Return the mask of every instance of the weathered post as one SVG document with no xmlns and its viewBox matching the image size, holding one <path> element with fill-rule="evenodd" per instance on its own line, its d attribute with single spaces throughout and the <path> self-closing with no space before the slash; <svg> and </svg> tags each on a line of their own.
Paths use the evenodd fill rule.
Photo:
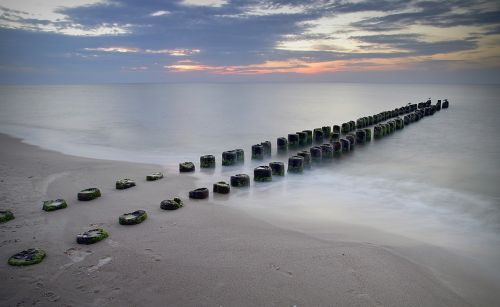
<svg viewBox="0 0 500 307">
<path fill-rule="evenodd" d="M 289 158 L 288 163 L 288 172 L 291 173 L 302 173 L 303 171 L 303 164 L 304 158 L 300 156 L 293 156 Z"/>
<path fill-rule="evenodd" d="M 237 155 L 236 151 L 232 150 L 228 151 L 224 151 L 222 154 L 222 165 L 224 166 L 228 166 L 235 165 L 237 161 Z"/>
<path fill-rule="evenodd" d="M 315 128 L 313 132 L 313 136 L 315 143 L 323 143 L 324 139 L 324 134 L 322 128 Z"/>
<path fill-rule="evenodd" d="M 304 158 L 303 165 L 304 165 L 304 169 L 310 169 L 311 167 L 311 153 L 309 151 L 305 150 L 297 153 L 298 156 L 300 156 Z"/>
<path fill-rule="evenodd" d="M 265 142 L 261 142 L 261 144 L 263 147 L 264 158 L 265 157 L 270 157 L 272 153 L 272 151 L 271 142 L 269 141 L 263 141 Z"/>
<path fill-rule="evenodd" d="M 200 157 L 200 168 L 215 168 L 216 165 L 215 156 L 211 155 L 205 155 Z"/>
<path fill-rule="evenodd" d="M 284 176 L 285 174 L 285 170 L 284 163 L 282 162 L 270 162 L 269 165 L 270 169 L 271 167 L 272 175 L 275 176 Z"/>
<path fill-rule="evenodd" d="M 262 144 L 254 144 L 256 145 L 252 145 L 252 159 L 259 160 L 265 159 L 264 158 L 264 148 Z"/>
<path fill-rule="evenodd" d="M 294 149 L 298 148 L 299 144 L 299 135 L 295 133 L 291 133 L 293 134 L 288 134 L 288 145 L 290 149 Z"/>
<path fill-rule="evenodd" d="M 320 163 L 322 160 L 322 151 L 321 147 L 317 146 L 314 146 L 310 148 L 311 159 L 313 163 Z"/>
<path fill-rule="evenodd" d="M 328 144 L 323 144 L 320 146 L 322 150 L 322 160 L 323 162 L 327 162 L 333 159 L 333 148 L 332 144 L 326 143 Z"/>
<path fill-rule="evenodd" d="M 302 131 L 300 132 L 296 132 L 296 133 L 299 137 L 299 141 L 298 143 L 300 147 L 306 146 L 307 144 L 307 133 Z"/>
<path fill-rule="evenodd" d="M 349 140 L 345 138 L 341 138 L 340 141 L 341 142 L 342 152 L 349 152 L 350 150 L 350 142 Z"/>
<path fill-rule="evenodd" d="M 248 187 L 250 184 L 250 178 L 248 175 L 244 174 L 237 174 L 230 177 L 230 182 L 232 187 Z"/>
<path fill-rule="evenodd" d="M 260 166 L 254 169 L 254 181 L 261 182 L 265 182 L 272 181 L 272 169 L 268 166 Z"/>
<path fill-rule="evenodd" d="M 278 137 L 277 140 L 277 149 L 279 154 L 283 154 L 287 152 L 288 150 L 288 140 L 284 137 Z"/>
</svg>

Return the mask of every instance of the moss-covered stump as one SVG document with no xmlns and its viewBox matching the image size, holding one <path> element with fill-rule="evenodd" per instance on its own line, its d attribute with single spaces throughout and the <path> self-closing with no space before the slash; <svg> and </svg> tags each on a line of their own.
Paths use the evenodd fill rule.
<svg viewBox="0 0 500 307">
<path fill-rule="evenodd" d="M 363 144 L 366 142 L 366 132 L 363 130 L 357 130 L 356 133 L 356 143 Z"/>
<path fill-rule="evenodd" d="M 287 138 L 283 137 L 278 137 L 277 140 L 277 149 L 278 153 L 282 154 L 287 152 L 288 150 L 288 142 Z"/>
<path fill-rule="evenodd" d="M 181 199 L 176 197 L 176 198 L 164 200 L 160 203 L 160 208 L 164 210 L 176 210 L 182 207 L 183 207 L 183 203 Z"/>
<path fill-rule="evenodd" d="M 349 121 L 348 124 L 349 122 L 350 130 L 348 131 L 354 131 L 356 128 L 356 123 L 353 121 Z"/>
<path fill-rule="evenodd" d="M 350 142 L 349 140 L 345 138 L 341 138 L 340 140 L 342 147 L 342 152 L 349 152 L 350 150 Z"/>
<path fill-rule="evenodd" d="M 299 136 L 299 146 L 302 147 L 307 145 L 307 133 L 302 131 L 303 132 L 299 132 L 295 133 Z"/>
<path fill-rule="evenodd" d="M 313 131 L 313 139 L 315 143 L 319 144 L 324 142 L 324 133 L 322 129 L 323 128 L 315 128 Z"/>
<path fill-rule="evenodd" d="M 347 136 L 346 134 L 346 139 L 348 139 L 350 143 L 350 150 L 353 150 L 356 143 L 356 136 L 354 134 L 350 133 Z"/>
<path fill-rule="evenodd" d="M 65 200 L 63 199 L 55 199 L 57 200 L 52 200 L 44 201 L 43 204 L 42 209 L 45 211 L 53 211 L 66 208 L 67 206 L 67 204 Z"/>
<path fill-rule="evenodd" d="M 372 132 L 371 128 L 366 128 L 362 129 L 365 131 L 366 138 L 366 142 L 370 142 L 372 138 Z"/>
<path fill-rule="evenodd" d="M 230 193 L 230 185 L 227 183 L 223 181 L 219 181 L 221 182 L 214 183 L 213 186 L 213 192 L 215 193 L 222 194 L 226 194 Z"/>
<path fill-rule="evenodd" d="M 331 136 L 331 140 L 332 142 L 337 141 L 339 140 L 341 135 L 339 134 L 341 133 L 332 133 Z"/>
<path fill-rule="evenodd" d="M 275 176 L 284 176 L 285 174 L 285 167 L 283 162 L 270 162 L 269 165 L 270 169 L 271 167 L 272 175 Z"/>
<path fill-rule="evenodd" d="M 200 168 L 214 168 L 216 167 L 216 163 L 215 156 L 213 155 L 204 155 L 200 157 Z"/>
<path fill-rule="evenodd" d="M 330 126 L 324 126 L 322 127 L 323 135 L 324 139 L 329 140 L 331 136 L 332 131 Z"/>
<path fill-rule="evenodd" d="M 182 172 L 193 172 L 195 171 L 195 167 L 194 163 L 190 162 L 184 162 L 179 164 L 179 171 Z"/>
<path fill-rule="evenodd" d="M 350 127 L 349 123 L 342 123 L 341 128 L 341 133 L 346 134 L 350 131 Z"/>
<path fill-rule="evenodd" d="M 228 166 L 235 165 L 237 162 L 237 155 L 236 151 L 232 150 L 228 151 L 224 151 L 222 154 L 222 165 L 224 166 Z"/>
<path fill-rule="evenodd" d="M 127 179 L 121 179 L 116 181 L 116 189 L 121 190 L 130 188 L 136 186 L 136 182 L 130 179 L 126 178 Z"/>
<path fill-rule="evenodd" d="M 338 125 L 333 125 L 332 129 L 332 133 L 335 133 L 340 134 L 341 132 L 341 127 Z"/>
<path fill-rule="evenodd" d="M 311 154 L 309 151 L 305 150 L 297 153 L 297 155 L 303 157 L 304 159 L 303 165 L 304 163 L 304 169 L 311 169 L 311 163 L 312 159 Z"/>
<path fill-rule="evenodd" d="M 208 188 L 198 188 L 189 192 L 189 198 L 194 199 L 204 199 L 208 198 L 209 194 L 209 192 Z"/>
<path fill-rule="evenodd" d="M 147 215 L 146 211 L 142 210 L 137 210 L 135 211 L 130 213 L 126 213 L 122 215 L 119 216 L 119 224 L 124 225 L 133 225 L 142 223 L 143 221 L 147 219 Z"/>
<path fill-rule="evenodd" d="M 263 141 L 265 142 L 261 142 L 261 144 L 263 147 L 264 153 L 264 157 L 270 157 L 272 153 L 272 146 L 270 141 Z"/>
<path fill-rule="evenodd" d="M 322 153 L 322 160 L 323 162 L 327 162 L 334 158 L 334 152 L 332 144 L 323 144 L 319 147 L 321 147 Z"/>
<path fill-rule="evenodd" d="M 311 130 L 303 130 L 303 132 L 305 132 L 307 136 L 307 140 L 306 143 L 307 145 L 311 145 L 313 142 L 313 131 Z"/>
<path fill-rule="evenodd" d="M 340 141 L 336 141 L 332 143 L 333 151 L 333 156 L 335 157 L 339 157 L 341 155 L 342 151 L 342 143 Z"/>
<path fill-rule="evenodd" d="M 243 163 L 244 161 L 244 150 L 242 149 L 235 149 L 236 155 L 237 163 Z"/>
<path fill-rule="evenodd" d="M 396 124 L 394 120 L 389 121 L 388 123 L 390 130 L 389 129 L 390 133 L 393 133 L 396 129 Z"/>
<path fill-rule="evenodd" d="M 404 120 L 398 117 L 398 118 L 395 119 L 396 125 L 396 129 L 398 130 L 403 129 L 405 124 L 404 125 Z M 410 119 L 410 123 L 412 121 L 412 117 L 414 116 L 406 115 L 403 117 L 407 117 Z"/>
<path fill-rule="evenodd" d="M 97 242 L 101 241 L 108 237 L 108 233 L 102 228 L 96 228 L 87 231 L 81 234 L 78 234 L 76 238 L 76 242 L 79 244 L 87 244 L 85 245 L 93 244 Z"/>
<path fill-rule="evenodd" d="M 291 156 L 293 157 L 289 157 L 288 164 L 288 170 L 286 170 L 290 173 L 302 173 L 303 171 L 304 165 L 304 158 L 300 156 Z"/>
<path fill-rule="evenodd" d="M 293 149 L 298 148 L 299 144 L 299 135 L 296 133 L 290 133 L 292 134 L 288 134 L 288 145 L 289 149 Z"/>
<path fill-rule="evenodd" d="M 160 172 L 156 172 L 152 173 L 146 176 L 146 180 L 149 181 L 154 181 L 162 179 L 164 177 L 162 173 Z"/>
<path fill-rule="evenodd" d="M 77 197 L 79 201 L 88 201 L 101 197 L 101 193 L 99 189 L 97 188 L 89 188 L 83 190 L 78 193 Z"/>
<path fill-rule="evenodd" d="M 248 187 L 250 184 L 250 177 L 246 174 L 237 174 L 230 177 L 230 183 L 232 187 Z"/>
<path fill-rule="evenodd" d="M 356 124 L 357 128 L 364 128 L 365 126 L 365 122 L 364 118 L 360 118 L 356 120 Z"/>
<path fill-rule="evenodd" d="M 263 145 L 259 144 L 252 145 L 252 149 L 251 147 L 252 153 L 252 159 L 259 160 L 265 159 L 264 158 L 264 149 Z"/>
<path fill-rule="evenodd" d="M 445 109 L 447 109 L 449 106 L 449 101 L 446 99 L 445 99 L 442 104 L 442 108 Z"/>
<path fill-rule="evenodd" d="M 320 163 L 322 160 L 322 151 L 321 147 L 317 146 L 315 146 L 310 148 L 311 160 L 314 163 Z"/>
<path fill-rule="evenodd" d="M 272 169 L 268 166 L 259 166 L 254 169 L 254 181 L 261 182 L 265 182 L 272 181 Z"/>
<path fill-rule="evenodd" d="M 37 248 L 31 248 L 26 250 L 25 250 L 15 254 L 8 259 L 8 264 L 14 266 L 26 266 L 40 263 L 45 257 L 46 255 L 45 251 L 41 249 Z"/>
<path fill-rule="evenodd" d="M 0 210 L 0 223 L 2 223 L 6 222 L 15 218 L 14 214 L 9 210 Z"/>
</svg>

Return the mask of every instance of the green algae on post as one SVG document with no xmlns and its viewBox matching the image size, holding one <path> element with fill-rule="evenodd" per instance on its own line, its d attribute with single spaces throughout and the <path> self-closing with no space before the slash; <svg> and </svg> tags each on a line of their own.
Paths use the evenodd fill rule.
<svg viewBox="0 0 500 307">
<path fill-rule="evenodd" d="M 309 151 L 305 150 L 297 153 L 298 156 L 300 156 L 304 158 L 304 163 L 303 161 L 304 167 L 304 169 L 311 169 L 311 153 Z"/>
<path fill-rule="evenodd" d="M 101 241 L 108 237 L 108 233 L 102 228 L 96 228 L 85 232 L 81 234 L 78 234 L 76 238 L 76 242 L 79 244 L 87 244 L 85 245 L 93 244 L 97 242 Z"/>
<path fill-rule="evenodd" d="M 338 125 L 333 125 L 332 129 L 332 133 L 335 133 L 340 134 L 341 130 L 341 127 Z"/>
<path fill-rule="evenodd" d="M 184 162 L 179 164 L 179 171 L 182 172 L 193 172 L 195 171 L 195 167 L 194 163 L 190 162 Z"/>
<path fill-rule="evenodd" d="M 269 165 L 270 169 L 271 167 L 272 175 L 275 176 L 284 176 L 285 174 L 285 170 L 284 163 L 282 162 L 270 162 Z"/>
<path fill-rule="evenodd" d="M 143 221 L 147 219 L 147 215 L 146 211 L 142 210 L 137 210 L 135 211 L 130 213 L 126 213 L 120 216 L 119 217 L 119 224 L 124 225 L 133 225 L 142 223 Z"/>
<path fill-rule="evenodd" d="M 6 222 L 15 218 L 14 214 L 9 210 L 0 210 L 0 223 L 2 223 Z"/>
<path fill-rule="evenodd" d="M 363 130 L 357 130 L 356 133 L 356 143 L 363 144 L 366 142 L 366 132 Z"/>
<path fill-rule="evenodd" d="M 152 173 L 146 176 L 146 180 L 149 181 L 154 181 L 162 179 L 164 177 L 162 173 L 160 172 L 156 172 Z"/>
<path fill-rule="evenodd" d="M 244 161 L 244 150 L 242 149 L 237 149 L 233 150 L 236 152 L 236 159 L 238 163 L 243 163 Z"/>
<path fill-rule="evenodd" d="M 310 148 L 311 160 L 314 163 L 320 163 L 322 160 L 322 152 L 321 147 L 317 146 L 314 146 Z"/>
<path fill-rule="evenodd" d="M 270 167 L 268 166 L 259 166 L 254 169 L 254 181 L 261 182 L 273 181 L 272 180 L 272 171 Z"/>
<path fill-rule="evenodd" d="M 116 189 L 121 190 L 130 188 L 136 186 L 136 184 L 133 180 L 129 179 L 121 179 L 117 181 L 116 182 Z"/>
<path fill-rule="evenodd" d="M 328 143 L 327 143 L 320 145 L 320 147 L 322 151 L 322 160 L 323 162 L 327 162 L 333 159 L 333 145 Z"/>
<path fill-rule="evenodd" d="M 246 174 L 237 174 L 230 177 L 230 182 L 232 187 L 248 187 L 250 184 L 250 177 Z"/>
<path fill-rule="evenodd" d="M 160 204 L 160 208 L 164 210 L 176 210 L 182 207 L 183 207 L 183 203 L 181 199 L 179 198 L 175 198 L 171 199 L 163 200 Z"/>
<path fill-rule="evenodd" d="M 264 146 L 261 144 L 254 144 L 256 145 L 252 145 L 252 159 L 256 160 L 260 160 L 264 159 Z"/>
<path fill-rule="evenodd" d="M 311 130 L 303 130 L 303 132 L 305 132 L 307 136 L 307 140 L 306 143 L 307 145 L 311 145 L 313 141 L 313 131 Z"/>
<path fill-rule="evenodd" d="M 293 156 L 289 158 L 288 163 L 288 172 L 291 173 L 301 173 L 303 172 L 304 164 L 304 158 L 300 156 Z"/>
<path fill-rule="evenodd" d="M 231 151 L 224 151 L 222 154 L 222 165 L 224 166 L 228 166 L 235 165 L 237 162 L 237 152 L 233 150 L 229 150 Z"/>
<path fill-rule="evenodd" d="M 209 194 L 209 190 L 206 188 L 198 188 L 189 192 L 189 198 L 194 199 L 204 199 L 208 198 Z"/>
<path fill-rule="evenodd" d="M 40 263 L 45 257 L 46 255 L 45 251 L 41 249 L 37 248 L 31 248 L 26 250 L 25 250 L 15 254 L 8 259 L 8 264 L 14 266 L 26 266 Z"/>
<path fill-rule="evenodd" d="M 372 132 L 371 128 L 367 128 L 363 129 L 365 132 L 366 142 L 370 142 L 372 138 Z"/>
<path fill-rule="evenodd" d="M 296 133 L 299 137 L 299 146 L 306 146 L 307 144 L 307 133 L 302 131 Z"/>
<path fill-rule="evenodd" d="M 299 135 L 296 133 L 290 133 L 292 134 L 288 134 L 288 145 L 290 149 L 293 149 L 298 148 L 299 144 Z"/>
<path fill-rule="evenodd" d="M 264 158 L 265 157 L 270 157 L 272 153 L 272 146 L 270 141 L 263 141 L 265 142 L 261 142 L 261 144 L 263 147 Z"/>
<path fill-rule="evenodd" d="M 214 168 L 216 167 L 216 163 L 215 156 L 213 155 L 204 155 L 200 157 L 200 168 Z"/>
<path fill-rule="evenodd" d="M 65 200 L 63 199 L 55 199 L 57 200 L 52 200 L 44 201 L 43 204 L 42 209 L 45 211 L 53 211 L 66 208 L 67 206 L 67 204 Z"/>
<path fill-rule="evenodd" d="M 288 150 L 288 142 L 287 138 L 283 137 L 278 137 L 277 140 L 277 147 L 278 153 L 282 154 L 287 152 Z"/>
<path fill-rule="evenodd" d="M 340 141 L 341 142 L 342 152 L 349 152 L 350 150 L 350 142 L 349 140 L 345 138 L 341 138 Z"/>
<path fill-rule="evenodd" d="M 230 193 L 230 185 L 227 183 L 223 181 L 219 181 L 221 182 L 214 183 L 213 186 L 213 192 L 216 193 L 222 194 L 226 194 Z"/>
<path fill-rule="evenodd" d="M 90 188 L 83 190 L 78 193 L 77 197 L 79 201 L 88 201 L 101 197 L 101 193 L 99 189 L 97 188 Z"/>
</svg>

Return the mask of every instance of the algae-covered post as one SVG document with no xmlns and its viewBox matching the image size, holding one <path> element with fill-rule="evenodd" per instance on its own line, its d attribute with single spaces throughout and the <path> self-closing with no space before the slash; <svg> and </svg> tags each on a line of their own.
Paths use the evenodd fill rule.
<svg viewBox="0 0 500 307">
<path fill-rule="evenodd" d="M 296 133 L 299 137 L 299 146 L 301 146 L 302 147 L 307 145 L 307 133 L 302 131 L 303 132 L 296 132 Z"/>
<path fill-rule="evenodd" d="M 83 190 L 78 193 L 77 197 L 79 201 L 88 201 L 101 197 L 101 193 L 99 189 L 97 188 L 90 188 Z"/>
<path fill-rule="evenodd" d="M 206 188 L 197 188 L 197 189 L 189 191 L 189 198 L 194 199 L 204 199 L 208 198 L 209 194 L 209 190 Z"/>
<path fill-rule="evenodd" d="M 287 152 L 288 150 L 288 140 L 284 137 L 278 137 L 277 140 L 277 147 L 278 153 L 282 154 Z"/>
<path fill-rule="evenodd" d="M 282 162 L 270 162 L 269 165 L 272 171 L 272 175 L 275 176 L 284 176 L 285 174 L 285 170 L 284 163 Z"/>
<path fill-rule="evenodd" d="M 322 127 L 323 135 L 324 139 L 328 141 L 330 139 L 331 135 L 331 127 L 329 126 L 324 126 Z"/>
<path fill-rule="evenodd" d="M 303 166 L 304 164 L 304 169 L 310 169 L 311 167 L 311 153 L 309 151 L 305 150 L 297 153 L 297 155 L 303 157 L 304 159 Z"/>
<path fill-rule="evenodd" d="M 372 132 L 371 128 L 366 128 L 362 129 L 365 131 L 366 138 L 366 142 L 370 142 L 372 138 Z"/>
<path fill-rule="evenodd" d="M 270 157 L 272 153 L 272 149 L 271 142 L 269 141 L 263 141 L 265 142 L 261 142 L 261 144 L 263 147 L 264 158 L 265 157 Z"/>
<path fill-rule="evenodd" d="M 124 225 L 133 225 L 142 223 L 143 221 L 147 219 L 147 215 L 146 211 L 142 210 L 137 210 L 135 211 L 130 213 L 126 213 L 120 216 L 119 217 L 119 224 Z"/>
<path fill-rule="evenodd" d="M 313 136 L 314 142 L 318 144 L 323 143 L 324 139 L 324 133 L 322 128 L 315 128 L 313 132 Z"/>
<path fill-rule="evenodd" d="M 164 173 L 159 172 L 155 172 L 153 173 L 152 173 L 146 176 L 146 180 L 149 181 L 154 181 L 162 179 L 164 177 L 163 174 Z"/>
<path fill-rule="evenodd" d="M 14 266 L 26 266 L 35 264 L 39 263 L 45 258 L 46 254 L 44 250 L 37 248 L 29 248 L 31 249 L 24 250 L 20 252 L 15 254 L 8 259 L 8 264 Z"/>
<path fill-rule="evenodd" d="M 357 130 L 356 133 L 356 143 L 363 144 L 366 142 L 366 132 L 363 130 Z"/>
<path fill-rule="evenodd" d="M 313 141 L 313 131 L 311 130 L 303 130 L 303 132 L 305 132 L 307 136 L 307 145 L 311 145 Z"/>
<path fill-rule="evenodd" d="M 136 186 L 136 184 L 133 180 L 126 178 L 127 179 L 123 179 L 117 180 L 115 185 L 116 189 L 121 190 L 130 188 Z"/>
<path fill-rule="evenodd" d="M 237 174 L 230 177 L 230 182 L 232 187 L 248 187 L 250 184 L 250 177 L 246 174 Z"/>
<path fill-rule="evenodd" d="M 163 200 L 160 204 L 160 208 L 164 210 L 170 210 L 168 211 L 175 210 L 176 210 L 182 207 L 183 207 L 183 203 L 181 199 L 179 198 L 175 198 L 171 199 Z"/>
<path fill-rule="evenodd" d="M 214 183 L 213 186 L 213 191 L 214 193 L 223 194 L 228 194 L 230 191 L 230 185 L 227 183 L 223 181 L 219 181 L 221 182 Z"/>
<path fill-rule="evenodd" d="M 332 129 L 332 133 L 335 133 L 340 134 L 341 130 L 340 126 L 338 125 L 333 125 Z"/>
<path fill-rule="evenodd" d="M 67 204 L 65 200 L 63 199 L 55 199 L 57 200 L 52 200 L 44 201 L 42 207 L 43 210 L 46 211 L 53 211 L 63 209 L 67 207 Z"/>
<path fill-rule="evenodd" d="M 291 173 L 302 173 L 303 171 L 304 166 L 303 165 L 304 158 L 300 156 L 293 156 L 289 158 L 288 163 L 288 172 Z"/>
<path fill-rule="evenodd" d="M 233 150 L 236 152 L 236 159 L 238 163 L 243 163 L 244 161 L 244 150 L 242 149 L 237 149 Z"/>
<path fill-rule="evenodd" d="M 354 134 L 350 133 L 347 136 L 346 134 L 346 139 L 349 140 L 350 144 L 350 150 L 353 150 L 354 148 L 355 143 L 356 145 L 356 138 Z"/>
<path fill-rule="evenodd" d="M 261 182 L 273 181 L 272 180 L 272 169 L 268 166 L 260 166 L 254 169 L 254 181 Z"/>
<path fill-rule="evenodd" d="M 252 145 L 252 159 L 260 160 L 264 159 L 264 148 L 262 144 L 254 144 L 256 145 Z"/>
<path fill-rule="evenodd" d="M 333 153 L 334 152 L 332 144 L 326 143 L 327 144 L 323 144 L 320 146 L 322 151 L 322 160 L 323 162 L 327 162 L 330 161 L 333 157 L 334 156 Z"/>
<path fill-rule="evenodd" d="M 0 210 L 0 223 L 2 223 L 6 222 L 15 218 L 14 214 L 9 210 Z"/>
<path fill-rule="evenodd" d="M 292 134 L 288 134 L 288 145 L 290 149 L 293 149 L 298 148 L 299 144 L 299 135 L 296 133 L 290 133 Z"/>
<path fill-rule="evenodd" d="M 215 156 L 213 155 L 204 155 L 200 157 L 200 168 L 214 168 L 216 167 L 216 163 Z"/>
<path fill-rule="evenodd" d="M 79 244 L 85 244 L 87 245 L 96 243 L 103 240 L 108 237 L 108 233 L 102 228 L 96 228 L 87 231 L 81 234 L 78 234 L 76 238 L 76 242 Z"/>
<path fill-rule="evenodd" d="M 193 172 L 195 171 L 195 167 L 194 163 L 190 162 L 184 162 L 179 164 L 179 171 L 182 172 Z"/>
<path fill-rule="evenodd" d="M 346 138 L 341 138 L 340 141 L 342 146 L 341 146 L 342 148 L 342 152 L 349 152 L 350 150 L 350 141 Z"/>
<path fill-rule="evenodd" d="M 336 141 L 332 143 L 333 149 L 333 153 L 334 157 L 339 157 L 341 155 L 342 151 L 342 145 L 340 141 Z"/>
<path fill-rule="evenodd" d="M 314 146 L 310 148 L 311 159 L 313 163 L 320 163 L 322 160 L 322 152 L 321 147 L 317 146 Z"/>
<path fill-rule="evenodd" d="M 237 152 L 233 150 L 229 150 L 231 151 L 224 151 L 222 154 L 222 165 L 224 166 L 228 166 L 235 165 L 237 162 Z"/>
</svg>

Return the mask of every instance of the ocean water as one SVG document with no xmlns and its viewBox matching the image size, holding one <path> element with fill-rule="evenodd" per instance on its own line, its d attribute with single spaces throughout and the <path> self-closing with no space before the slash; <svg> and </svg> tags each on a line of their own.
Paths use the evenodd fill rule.
<svg viewBox="0 0 500 307">
<path fill-rule="evenodd" d="M 384 138 L 356 148 L 353 152 L 329 164 L 298 175 L 288 175 L 265 184 L 253 184 L 251 189 L 232 193 L 233 204 L 251 212 L 271 212 L 289 218 L 292 229 L 294 220 L 303 219 L 362 225 L 441 247 L 497 268 L 489 271 L 500 278 L 500 137 L 500 90 L 498 86 L 468 85 L 362 84 L 308 83 L 304 84 L 163 84 L 44 86 L 0 86 L 0 132 L 21 138 L 28 143 L 78 156 L 162 164 L 170 173 L 177 173 L 177 163 L 184 161 L 198 161 L 202 154 L 215 154 L 219 166 L 212 172 L 196 172 L 200 185 L 206 186 L 237 173 L 252 174 L 253 168 L 272 160 L 286 161 L 286 157 L 276 156 L 276 138 L 292 132 L 340 123 L 392 109 L 409 103 L 448 98 L 451 106 Z M 220 167 L 221 151 L 243 147 L 246 157 L 245 165 L 236 167 Z M 273 157 L 263 162 L 250 161 L 250 146 L 269 139 L 273 145 Z"/>
</svg>

